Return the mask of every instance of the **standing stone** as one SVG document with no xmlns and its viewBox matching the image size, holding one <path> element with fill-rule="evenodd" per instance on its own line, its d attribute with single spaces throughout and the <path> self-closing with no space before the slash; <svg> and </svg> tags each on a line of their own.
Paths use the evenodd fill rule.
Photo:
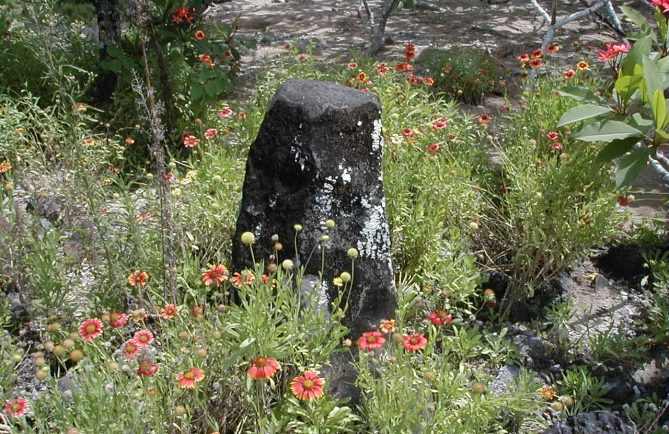
<svg viewBox="0 0 669 434">
<path fill-rule="evenodd" d="M 235 269 L 252 268 L 252 261 L 248 247 L 240 242 L 241 233 L 248 231 L 255 235 L 254 254 L 257 261 L 280 264 L 285 259 L 295 260 L 295 267 L 306 266 L 305 274 L 318 276 L 323 268 L 323 286 L 315 289 L 321 302 L 332 301 L 339 293 L 332 280 L 345 271 L 353 274 L 353 286 L 348 296 L 349 308 L 344 322 L 352 329 L 353 338 L 376 327 L 381 319 L 394 317 L 396 298 L 391 262 L 389 231 L 386 217 L 382 177 L 383 142 L 381 133 L 380 104 L 377 96 L 327 82 L 290 79 L 283 85 L 274 98 L 248 155 L 242 203 L 233 244 L 233 265 Z M 272 235 L 276 235 L 283 246 L 278 258 L 274 258 Z M 360 254 L 355 261 L 355 269 L 351 270 L 352 261 L 346 253 L 353 246 Z M 295 223 L 304 227 L 298 234 L 297 253 L 294 247 Z M 337 222 L 333 229 L 326 228 L 325 223 L 329 218 Z M 323 267 L 321 261 L 322 248 L 326 254 Z M 329 240 L 323 242 L 322 235 L 329 235 Z"/>
</svg>

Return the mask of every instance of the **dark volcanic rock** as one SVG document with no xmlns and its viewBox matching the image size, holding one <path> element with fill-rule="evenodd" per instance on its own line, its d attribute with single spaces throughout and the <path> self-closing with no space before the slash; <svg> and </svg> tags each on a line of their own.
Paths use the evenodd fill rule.
<svg viewBox="0 0 669 434">
<path fill-rule="evenodd" d="M 619 279 L 632 280 L 638 279 L 649 271 L 644 267 L 645 261 L 643 257 L 643 250 L 640 246 L 633 244 L 622 244 L 611 246 L 608 250 L 593 259 L 598 268 L 611 277 Z"/>
<path fill-rule="evenodd" d="M 620 417 L 613 413 L 608 411 L 591 412 L 581 413 L 569 417 L 565 420 L 559 422 L 549 429 L 544 432 L 544 434 L 634 434 L 635 430 L 633 426 L 623 421 Z"/>
<path fill-rule="evenodd" d="M 289 258 L 306 267 L 306 274 L 318 276 L 321 271 L 321 253 L 325 249 L 322 296 L 332 301 L 338 294 L 332 280 L 346 270 L 354 276 L 346 322 L 355 337 L 377 324 L 380 319 L 394 317 L 396 297 L 391 264 L 389 234 L 386 216 L 382 179 L 382 160 L 383 146 L 381 133 L 380 104 L 377 96 L 330 83 L 294 79 L 286 82 L 276 94 L 266 115 L 258 135 L 249 152 L 240 213 L 233 245 L 233 265 L 235 269 L 250 268 L 252 264 L 249 248 L 240 242 L 241 233 L 248 231 L 255 235 L 254 253 L 256 260 L 279 263 Z M 279 258 L 272 258 L 274 242 L 270 239 L 276 234 L 283 247 Z M 353 271 L 346 251 L 353 246 L 360 252 Z M 298 234 L 298 249 L 294 249 L 295 223 L 304 226 Z M 329 218 L 336 221 L 336 227 L 327 230 L 325 223 Z M 323 242 L 322 235 L 329 235 L 329 240 Z"/>
</svg>

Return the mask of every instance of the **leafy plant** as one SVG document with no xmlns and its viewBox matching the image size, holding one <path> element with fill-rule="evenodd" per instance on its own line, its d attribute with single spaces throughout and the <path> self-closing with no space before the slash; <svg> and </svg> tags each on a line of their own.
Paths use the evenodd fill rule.
<svg viewBox="0 0 669 434">
<path fill-rule="evenodd" d="M 445 50 L 429 47 L 421 52 L 415 63 L 419 71 L 423 71 L 435 79 L 435 88 L 443 92 L 449 97 L 468 104 L 480 104 L 488 94 L 500 91 L 503 75 L 498 61 L 481 49 L 473 48 L 453 48 Z"/>
<path fill-rule="evenodd" d="M 585 367 L 579 366 L 568 370 L 563 374 L 563 378 L 557 382 L 559 386 L 558 390 L 560 395 L 564 395 L 573 399 L 573 406 L 567 406 L 567 410 L 571 414 L 602 408 L 612 403 L 611 399 L 605 398 L 608 388 L 602 379 L 592 376 Z"/>
</svg>

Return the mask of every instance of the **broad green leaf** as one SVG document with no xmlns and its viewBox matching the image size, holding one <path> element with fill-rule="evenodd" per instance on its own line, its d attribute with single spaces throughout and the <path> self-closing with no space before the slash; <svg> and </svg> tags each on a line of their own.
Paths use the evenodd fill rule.
<svg viewBox="0 0 669 434">
<path fill-rule="evenodd" d="M 614 86 L 616 92 L 625 103 L 634 95 L 634 93 L 639 87 L 643 79 L 641 75 L 623 75 L 617 79 Z"/>
<path fill-rule="evenodd" d="M 649 27 L 651 25 L 648 21 L 640 12 L 635 9 L 628 6 L 620 6 L 620 9 L 628 20 L 635 24 L 641 29 L 645 27 Z"/>
<path fill-rule="evenodd" d="M 595 122 L 585 125 L 575 136 L 577 139 L 588 142 L 609 142 L 613 140 L 624 139 L 630 137 L 642 137 L 643 133 L 639 130 L 625 123 L 618 121 L 610 121 L 599 122 Z"/>
<path fill-rule="evenodd" d="M 630 185 L 636 178 L 644 167 L 646 166 L 650 152 L 649 148 L 642 148 L 634 151 L 624 158 L 618 167 L 615 177 L 615 182 L 617 187 L 622 187 Z"/>
<path fill-rule="evenodd" d="M 667 114 L 666 99 L 665 101 L 663 90 L 659 89 L 656 89 L 652 97 L 651 102 L 651 107 L 655 120 L 655 124 L 658 129 L 661 129 L 665 127 L 667 122 Z"/>
<path fill-rule="evenodd" d="M 642 59 L 644 82 L 644 91 L 643 98 L 645 102 L 651 102 L 657 89 L 663 91 L 663 78 L 655 63 L 647 56 L 643 56 Z"/>
<path fill-rule="evenodd" d="M 569 97 L 576 100 L 590 103 L 601 104 L 605 104 L 607 100 L 595 94 L 591 89 L 583 87 L 575 86 L 567 86 L 558 90 L 558 93 L 562 96 Z"/>
<path fill-rule="evenodd" d="M 586 104 L 584 105 L 576 106 L 564 113 L 558 122 L 557 127 L 564 126 L 576 122 L 595 117 L 612 112 L 611 108 L 597 105 Z"/>
<path fill-rule="evenodd" d="M 656 64 L 661 73 L 665 75 L 669 74 L 669 56 L 660 59 L 656 61 Z"/>
<path fill-rule="evenodd" d="M 621 156 L 630 151 L 638 140 L 637 138 L 631 137 L 631 138 L 616 140 L 610 142 L 600 150 L 597 156 L 596 161 L 601 162 L 605 162 L 610 161 Z"/>
<path fill-rule="evenodd" d="M 622 71 L 623 75 L 634 75 L 635 69 L 635 65 L 642 63 L 642 59 L 644 55 L 649 55 L 652 41 L 650 36 L 646 36 L 638 40 L 633 46 L 624 60 L 622 66 Z"/>
<path fill-rule="evenodd" d="M 643 131 L 649 128 L 655 124 L 653 120 L 645 118 L 638 112 L 633 114 L 631 118 L 624 119 L 626 122 L 633 127 Z"/>
<path fill-rule="evenodd" d="M 193 83 L 190 90 L 190 94 L 191 98 L 193 101 L 197 101 L 201 99 L 205 92 L 205 90 L 203 86 L 199 83 Z"/>
</svg>

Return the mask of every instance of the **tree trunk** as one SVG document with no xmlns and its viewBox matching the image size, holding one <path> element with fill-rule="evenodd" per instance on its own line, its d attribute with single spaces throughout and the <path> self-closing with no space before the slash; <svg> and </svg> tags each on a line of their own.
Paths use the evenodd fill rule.
<svg viewBox="0 0 669 434">
<path fill-rule="evenodd" d="M 369 52 L 373 54 L 377 53 L 382 47 L 385 33 L 385 29 L 386 25 L 388 19 L 392 13 L 397 7 L 399 0 L 384 0 L 382 12 L 380 18 L 378 22 L 378 26 L 373 30 Z"/>
<path fill-rule="evenodd" d="M 100 61 L 105 60 L 108 56 L 108 49 L 119 41 L 120 37 L 120 11 L 119 0 L 89 0 L 94 5 L 96 10 L 98 26 L 99 55 Z M 115 72 L 111 71 L 102 71 L 96 79 L 93 98 L 97 103 L 107 103 L 111 100 L 118 78 Z"/>
</svg>

